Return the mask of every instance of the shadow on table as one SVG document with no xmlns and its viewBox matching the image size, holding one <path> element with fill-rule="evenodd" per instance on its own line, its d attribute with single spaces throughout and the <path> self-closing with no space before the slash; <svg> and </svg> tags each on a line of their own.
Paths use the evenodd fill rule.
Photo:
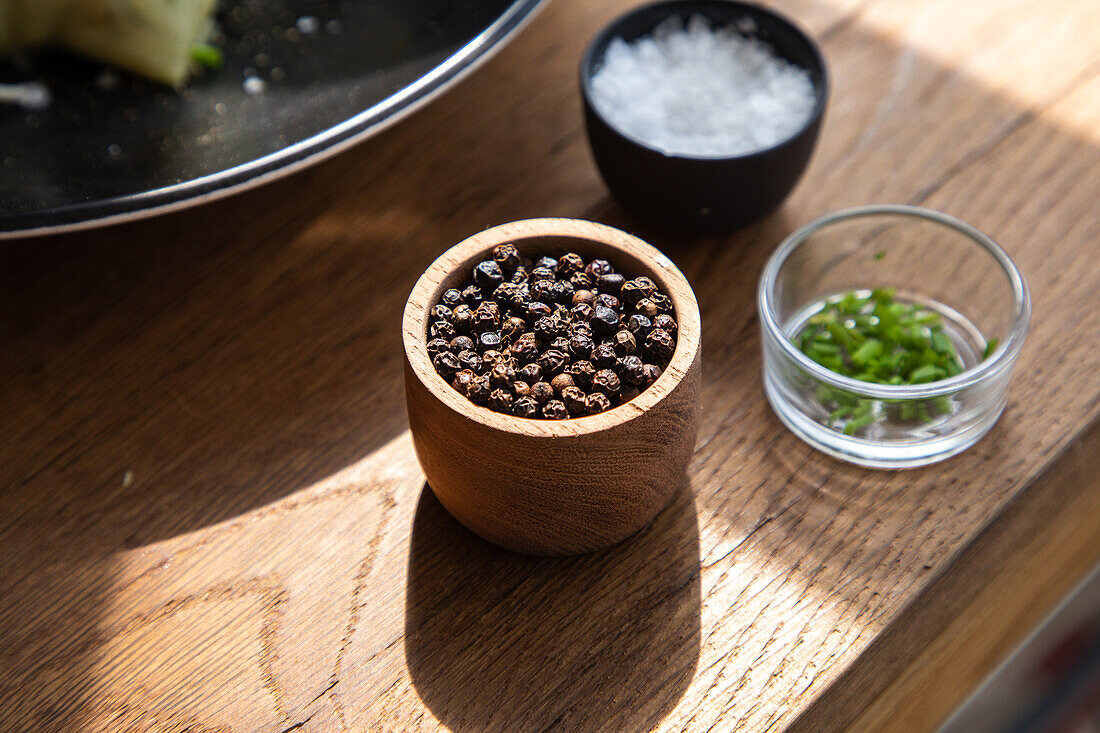
<svg viewBox="0 0 1100 733">
<path fill-rule="evenodd" d="M 409 556 L 405 646 L 407 665 L 418 694 L 434 715 L 454 731 L 581 730 L 647 730 L 656 726 L 680 700 L 694 674 L 700 647 L 700 589 L 698 533 L 693 495 L 687 482 L 648 528 L 607 551 L 571 558 L 535 558 L 512 553 L 483 541 L 452 519 L 425 484 L 414 518 Z"/>
</svg>

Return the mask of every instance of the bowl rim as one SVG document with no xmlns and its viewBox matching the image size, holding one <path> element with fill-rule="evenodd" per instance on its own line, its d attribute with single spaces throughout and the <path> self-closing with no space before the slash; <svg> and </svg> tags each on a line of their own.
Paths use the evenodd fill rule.
<svg viewBox="0 0 1100 733">
<path fill-rule="evenodd" d="M 695 295 L 685 276 L 666 255 L 639 238 L 610 226 L 580 219 L 558 218 L 535 218 L 500 224 L 475 234 L 450 247 L 429 266 L 414 285 L 405 306 L 402 319 L 402 340 L 407 365 L 428 391 L 450 409 L 486 427 L 503 432 L 533 437 L 562 438 L 590 435 L 622 425 L 656 407 L 678 387 L 698 358 L 701 344 L 701 319 Z M 500 413 L 475 404 L 455 390 L 434 368 L 427 353 L 427 330 L 429 311 L 444 291 L 446 278 L 459 268 L 468 267 L 498 244 L 545 237 L 582 239 L 616 251 L 622 257 L 629 257 L 670 296 L 677 318 L 677 344 L 670 362 L 655 382 L 631 401 L 598 414 L 561 420 L 523 418 Z"/>
<path fill-rule="evenodd" d="M 850 208 L 831 213 L 813 220 L 794 231 L 781 242 L 765 264 L 758 286 L 757 305 L 764 335 L 777 343 L 782 352 L 802 369 L 822 382 L 857 395 L 879 399 L 927 399 L 950 395 L 985 381 L 1007 369 L 1011 369 L 1023 345 L 1031 319 L 1031 299 L 1026 280 L 1008 254 L 988 235 L 955 217 L 932 209 L 902 204 L 884 204 Z M 1000 264 L 1013 292 L 1013 315 L 1008 331 L 992 355 L 975 366 L 947 379 L 916 385 L 886 385 L 856 380 L 839 374 L 819 364 L 803 354 L 783 331 L 774 310 L 775 293 L 780 269 L 794 250 L 813 234 L 836 223 L 853 219 L 886 215 L 922 219 L 953 229 L 982 247 Z"/>
<path fill-rule="evenodd" d="M 737 0 L 658 0 L 631 9 L 621 14 L 602 27 L 587 44 L 581 58 L 579 74 L 582 97 L 587 108 L 607 127 L 628 141 L 646 150 L 670 159 L 706 162 L 727 162 L 753 159 L 769 155 L 789 145 L 822 121 L 831 90 L 828 68 L 820 46 L 809 34 L 787 17 L 772 9 L 756 3 Z M 668 11 L 658 24 L 672 15 L 680 14 L 680 7 L 707 5 L 745 12 L 751 11 L 770 17 L 781 25 L 785 25 L 806 44 L 811 53 L 817 68 L 805 70 L 818 73 L 821 82 L 814 84 L 815 100 L 814 107 L 806 122 L 790 135 L 770 146 L 735 155 L 706 155 L 669 152 L 655 147 L 650 143 L 631 134 L 609 121 L 594 101 L 591 84 L 597 49 L 604 49 L 616 37 L 621 26 L 635 16 L 660 10 Z"/>
</svg>

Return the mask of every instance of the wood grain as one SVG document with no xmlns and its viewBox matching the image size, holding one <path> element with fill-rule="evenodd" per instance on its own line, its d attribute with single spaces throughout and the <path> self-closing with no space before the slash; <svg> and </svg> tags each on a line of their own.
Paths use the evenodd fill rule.
<svg viewBox="0 0 1100 733">
<path fill-rule="evenodd" d="M 469 530 L 508 549 L 537 555 L 566 555 L 603 549 L 630 536 L 650 522 L 685 482 L 685 471 L 694 451 L 699 418 L 700 354 L 700 319 L 697 302 L 689 284 L 668 258 L 642 240 L 605 225 L 574 219 L 544 218 L 505 223 L 478 233 L 447 249 L 414 284 L 402 317 L 406 405 L 413 445 L 429 486 L 443 505 Z M 447 288 L 461 287 L 476 263 L 488 258 L 494 247 L 510 242 L 529 260 L 573 252 L 587 260 L 608 259 L 624 277 L 649 276 L 672 302 L 678 333 L 675 352 L 657 380 L 633 400 L 603 413 L 560 421 L 521 419 L 472 404 L 437 374 L 427 351 L 430 312 Z"/>
<path fill-rule="evenodd" d="M 1100 150 L 1100 7 L 1094 2 L 788 0 L 774 3 L 822 41 L 834 86 L 819 149 L 789 202 L 774 216 L 730 238 L 687 239 L 648 230 L 609 202 L 584 144 L 575 68 L 587 37 L 630 3 L 556 0 L 517 40 L 458 89 L 376 139 L 306 172 L 230 201 L 100 232 L 6 243 L 0 251 L 0 405 L 0 729 L 17 731 L 670 730 L 780 730 L 795 722 L 819 731 L 890 717 L 917 671 L 945 663 L 931 650 L 970 605 L 1006 593 L 1020 606 L 1044 604 L 1100 551 L 1097 523 L 1073 529 L 1061 511 L 1046 518 L 1075 560 L 1024 577 L 1009 573 L 1035 545 L 1006 543 L 967 601 L 954 603 L 946 578 L 994 520 L 1041 497 L 1076 443 L 1086 466 L 1060 489 L 1073 507 L 1097 492 L 1099 332 Z M 700 439 L 685 488 L 647 530 L 606 552 L 565 560 L 534 560 L 494 548 L 458 526 L 424 489 L 403 412 L 400 315 L 414 280 L 444 248 L 489 225 L 534 216 L 594 218 L 635 232 L 671 255 L 699 296 L 704 353 Z M 969 452 L 935 467 L 896 474 L 858 470 L 821 457 L 788 435 L 762 397 L 754 291 L 759 270 L 774 244 L 795 226 L 832 209 L 874 202 L 913 202 L 945 210 L 989 232 L 1021 266 L 1033 291 L 1034 319 L 1000 424 Z M 901 645 L 876 653 L 917 606 L 936 609 Z M 990 663 L 1009 642 L 987 623 L 988 641 L 967 648 Z M 933 724 L 931 715 L 904 718 L 915 729 Z"/>
</svg>

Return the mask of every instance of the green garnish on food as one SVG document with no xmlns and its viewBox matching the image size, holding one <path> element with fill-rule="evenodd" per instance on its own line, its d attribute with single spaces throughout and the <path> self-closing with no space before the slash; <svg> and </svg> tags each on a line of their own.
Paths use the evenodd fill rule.
<svg viewBox="0 0 1100 733">
<path fill-rule="evenodd" d="M 803 353 L 829 370 L 856 380 L 887 385 L 917 385 L 939 381 L 961 373 L 964 366 L 951 339 L 944 330 L 941 315 L 918 305 L 896 301 L 894 288 L 878 288 L 866 296 L 854 291 L 829 300 L 822 309 L 810 317 L 794 340 Z M 828 423 L 850 436 L 888 416 L 901 421 L 930 422 L 938 416 L 950 414 L 955 410 L 951 397 L 944 396 L 929 400 L 871 400 L 825 385 L 817 387 L 817 399 L 829 413 Z M 983 360 L 996 350 L 998 341 L 992 338 L 987 344 Z"/>
<path fill-rule="evenodd" d="M 190 51 L 191 60 L 200 67 L 211 70 L 220 70 L 224 63 L 224 56 L 221 50 L 211 44 L 203 43 L 199 43 L 191 46 Z"/>
<path fill-rule="evenodd" d="M 959 374 L 963 367 L 953 343 L 944 331 L 939 315 L 920 306 L 894 301 L 894 288 L 874 289 L 869 296 L 863 297 L 853 292 L 831 301 L 821 311 L 810 317 L 797 339 L 798 345 L 807 356 L 836 373 L 862 381 L 895 385 L 908 385 L 932 382 Z"/>
</svg>

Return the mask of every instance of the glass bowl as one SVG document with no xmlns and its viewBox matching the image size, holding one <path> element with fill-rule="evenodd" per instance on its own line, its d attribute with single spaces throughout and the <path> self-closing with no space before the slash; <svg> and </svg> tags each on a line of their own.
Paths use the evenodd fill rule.
<svg viewBox="0 0 1100 733">
<path fill-rule="evenodd" d="M 992 239 L 968 224 L 939 212 L 910 206 L 888 205 L 856 208 L 827 215 L 800 228 L 784 240 L 766 264 L 758 289 L 765 392 L 777 416 L 800 438 L 828 454 L 853 463 L 876 468 L 904 468 L 930 464 L 964 451 L 990 430 L 1005 406 L 1011 373 L 1027 333 L 1031 309 L 1028 287 L 1015 264 Z M 875 288 L 894 288 L 896 300 L 936 313 L 958 356 L 959 374 L 922 384 L 896 385 L 859 381 L 831 370 L 807 356 L 794 341 L 815 313 L 851 291 L 868 293 Z"/>
</svg>

